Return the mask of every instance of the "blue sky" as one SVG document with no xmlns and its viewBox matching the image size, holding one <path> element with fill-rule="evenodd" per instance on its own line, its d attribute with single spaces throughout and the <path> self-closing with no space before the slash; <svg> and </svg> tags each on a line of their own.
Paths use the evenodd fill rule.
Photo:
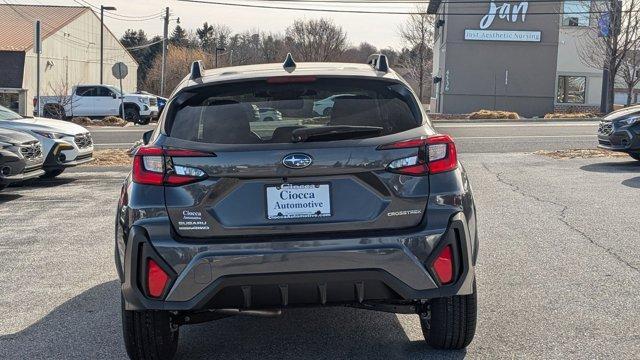
<svg viewBox="0 0 640 360">
<path fill-rule="evenodd" d="M 354 45 L 364 41 L 369 42 L 379 47 L 385 47 L 402 48 L 398 34 L 398 27 L 407 19 L 407 15 L 348 14 L 326 13 L 320 12 L 255 9 L 179 2 L 175 0 L 99 0 L 8 0 L 12 3 L 20 4 L 59 5 L 76 5 L 85 1 L 97 6 L 101 4 L 105 5 L 114 6 L 118 9 L 115 13 L 130 16 L 143 16 L 159 12 L 167 6 L 171 8 L 173 17 L 180 17 L 182 26 L 192 29 L 200 25 L 204 22 L 224 24 L 229 26 L 235 31 L 240 31 L 256 29 L 275 32 L 283 31 L 294 19 L 301 18 L 309 19 L 323 17 L 330 18 L 347 32 L 349 40 Z M 123 21 L 112 19 L 105 19 L 106 24 L 115 34 L 120 35 L 128 28 L 141 28 L 151 35 L 162 34 L 162 22 L 160 18 L 147 21 Z M 379 11 L 383 10 L 397 12 L 412 11 L 415 6 L 411 4 L 363 4 L 359 5 L 343 4 L 331 4 L 313 5 L 299 5 L 308 7 L 319 6 L 344 9 L 365 9 L 371 11 Z M 276 3 L 270 2 L 265 4 L 288 6 L 292 3 Z M 174 21 L 170 27 L 176 26 Z"/>
</svg>

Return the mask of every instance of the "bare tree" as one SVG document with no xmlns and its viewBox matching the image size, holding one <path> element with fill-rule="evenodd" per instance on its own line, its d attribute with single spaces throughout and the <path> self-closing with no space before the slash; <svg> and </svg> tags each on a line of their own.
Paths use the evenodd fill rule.
<svg viewBox="0 0 640 360">
<path fill-rule="evenodd" d="M 607 102 L 602 109 L 609 113 L 613 108 L 615 81 L 630 52 L 635 48 L 640 41 L 640 0 L 603 0 L 603 1 L 590 1 L 590 10 L 594 15 L 591 24 L 583 35 L 579 39 L 583 46 L 579 46 L 579 56 L 584 65 L 599 69 L 608 69 L 609 78 L 607 90 Z"/>
<path fill-rule="evenodd" d="M 336 25 L 329 19 L 322 18 L 317 20 L 295 20 L 293 24 L 287 28 L 285 32 L 286 36 L 285 41 L 291 50 L 296 60 L 305 61 L 327 61 L 336 59 L 347 49 L 347 36 L 341 27 Z"/>
<path fill-rule="evenodd" d="M 365 63 L 371 54 L 378 53 L 378 49 L 373 45 L 366 42 L 361 42 L 357 47 L 353 46 L 348 47 L 340 58 L 339 61 L 358 63 Z"/>
<path fill-rule="evenodd" d="M 427 14 L 426 6 L 422 5 L 418 5 L 414 14 L 410 15 L 405 24 L 400 27 L 399 33 L 405 44 L 408 48 L 409 52 L 405 52 L 406 56 L 402 57 L 400 65 L 405 67 L 418 84 L 418 94 L 421 101 L 423 100 L 423 94 L 425 86 L 425 78 L 429 73 L 431 68 L 432 52 L 432 46 L 434 38 L 434 23 L 435 19 L 434 15 Z"/>
<path fill-rule="evenodd" d="M 622 79 L 626 87 L 627 93 L 627 97 L 626 106 L 630 106 L 633 102 L 634 89 L 640 82 L 640 46 L 636 46 L 638 47 L 632 51 L 631 51 L 623 63 L 620 69 Z"/>
<path fill-rule="evenodd" d="M 212 55 L 207 53 L 200 49 L 184 47 L 170 46 L 167 55 L 167 65 L 165 73 L 165 94 L 161 94 L 157 80 L 160 76 L 161 68 L 161 58 L 157 57 L 149 70 L 147 78 L 144 82 L 142 88 L 150 92 L 160 94 L 162 97 L 168 95 L 183 79 L 188 74 L 191 65 L 194 60 L 203 60 L 205 68 L 211 68 L 213 64 Z"/>
<path fill-rule="evenodd" d="M 54 84 L 50 82 L 49 86 L 49 93 L 53 94 L 48 103 L 42 105 L 42 113 L 44 117 L 58 119 L 66 119 L 66 112 L 72 113 L 74 108 L 73 99 L 74 97 L 70 95 L 70 88 L 68 82 L 62 81 Z"/>
</svg>

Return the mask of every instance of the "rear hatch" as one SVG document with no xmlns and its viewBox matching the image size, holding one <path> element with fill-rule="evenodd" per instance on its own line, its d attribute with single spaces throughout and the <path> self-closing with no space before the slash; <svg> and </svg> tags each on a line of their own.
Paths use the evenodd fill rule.
<svg viewBox="0 0 640 360">
<path fill-rule="evenodd" d="M 171 103 L 165 124 L 166 134 L 160 136 L 150 148 L 138 153 L 162 156 L 167 211 L 175 231 L 182 238 L 212 238 L 242 236 L 298 236 L 302 234 L 370 232 L 411 228 L 419 224 L 423 218 L 429 194 L 428 165 L 423 160 L 431 154 L 426 141 L 433 131 L 422 123 L 421 112 L 410 91 L 401 83 L 383 80 L 311 78 L 297 79 L 291 76 L 288 81 L 268 79 L 184 90 Z M 256 106 L 276 109 L 282 113 L 282 120 L 264 122 L 255 111 Z M 314 112 L 314 102 L 338 94 L 329 110 L 319 114 Z M 149 158 L 133 166 L 153 168 L 153 159 Z"/>
</svg>

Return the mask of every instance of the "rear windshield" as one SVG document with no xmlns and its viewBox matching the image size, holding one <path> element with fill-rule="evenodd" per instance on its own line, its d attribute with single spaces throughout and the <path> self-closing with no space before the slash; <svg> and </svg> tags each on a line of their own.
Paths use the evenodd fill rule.
<svg viewBox="0 0 640 360">
<path fill-rule="evenodd" d="M 282 83 L 282 78 L 227 84 L 203 87 L 181 93 L 174 100 L 167 116 L 166 128 L 169 136 L 190 141 L 225 144 L 286 143 L 304 141 L 324 141 L 382 136 L 404 131 L 420 126 L 422 122 L 420 111 L 411 92 L 401 83 L 379 80 L 333 78 L 296 78 L 295 82 Z"/>
</svg>

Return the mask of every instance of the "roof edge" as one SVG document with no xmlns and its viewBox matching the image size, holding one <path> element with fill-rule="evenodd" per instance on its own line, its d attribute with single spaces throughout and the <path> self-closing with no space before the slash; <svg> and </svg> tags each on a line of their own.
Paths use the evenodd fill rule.
<svg viewBox="0 0 640 360">
<path fill-rule="evenodd" d="M 436 14 L 438 11 L 442 2 L 442 0 L 430 0 L 427 9 L 427 14 Z"/>
</svg>

